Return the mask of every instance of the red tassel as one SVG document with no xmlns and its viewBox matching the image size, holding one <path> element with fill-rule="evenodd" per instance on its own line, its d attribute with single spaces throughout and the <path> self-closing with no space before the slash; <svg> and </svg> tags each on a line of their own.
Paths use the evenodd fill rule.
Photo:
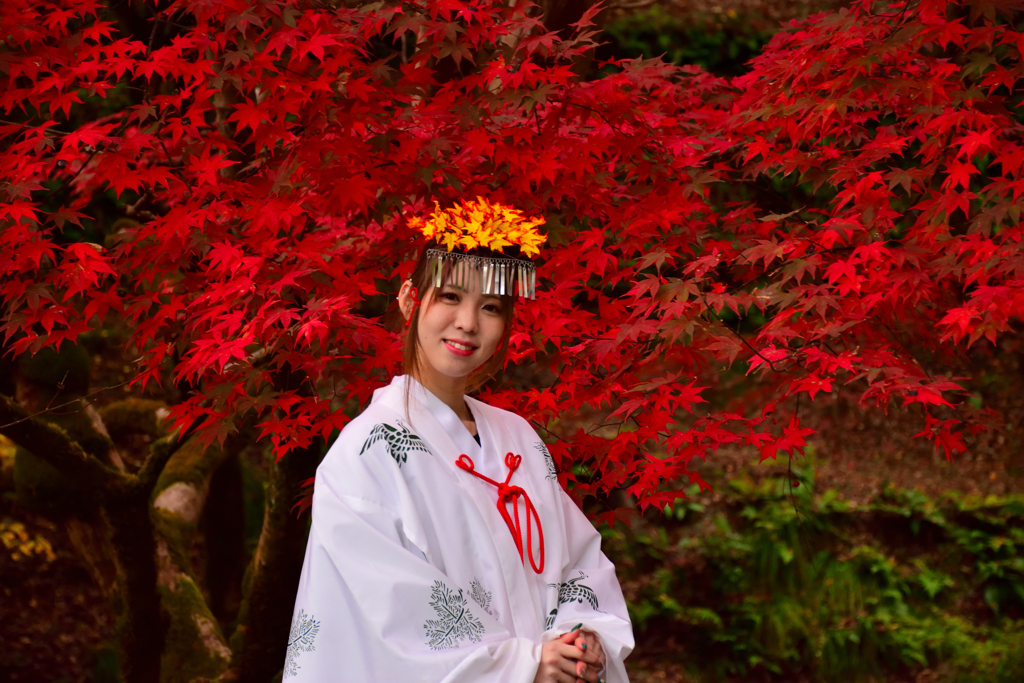
<svg viewBox="0 0 1024 683">
<path fill-rule="evenodd" d="M 521 557 L 521 561 L 525 562 L 521 524 L 518 512 L 518 498 L 523 498 L 526 515 L 526 554 L 535 573 L 542 574 L 544 566 L 544 543 L 541 522 L 537 511 L 525 490 L 517 486 L 510 486 L 509 481 L 521 462 L 522 457 L 509 452 L 505 457 L 505 463 L 509 470 L 504 483 L 498 482 L 475 471 L 473 461 L 468 455 L 462 454 L 456 461 L 457 466 L 475 476 L 496 486 L 498 490 L 497 507 L 512 536 Z M 538 565 L 534 558 L 531 528 L 531 523 L 535 520 L 537 526 L 540 560 Z M 509 501 L 513 503 L 514 522 L 506 507 Z"/>
</svg>

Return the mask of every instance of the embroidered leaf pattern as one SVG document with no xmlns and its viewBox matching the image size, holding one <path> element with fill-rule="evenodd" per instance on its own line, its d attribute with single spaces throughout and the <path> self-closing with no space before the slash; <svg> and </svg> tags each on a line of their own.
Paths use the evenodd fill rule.
<svg viewBox="0 0 1024 683">
<path fill-rule="evenodd" d="M 470 585 L 470 597 L 486 612 L 493 617 L 494 616 L 490 609 L 490 604 L 492 596 L 491 592 L 485 590 L 478 580 L 473 580 Z"/>
<path fill-rule="evenodd" d="M 285 677 L 297 675 L 299 667 L 297 660 L 302 652 L 311 652 L 315 650 L 314 641 L 320 626 L 320 622 L 315 620 L 312 615 L 307 616 L 303 609 L 293 619 L 289 635 L 283 674 Z"/>
<path fill-rule="evenodd" d="M 371 446 L 380 441 L 384 440 L 388 452 L 400 467 L 407 459 L 407 452 L 412 451 L 429 452 L 425 443 L 418 436 L 414 434 L 404 425 L 400 423 L 397 427 L 385 423 L 381 423 L 374 426 L 362 447 L 360 455 L 366 452 Z"/>
<path fill-rule="evenodd" d="M 558 607 L 551 610 L 545 621 L 545 631 L 549 630 L 553 627 L 558 611 Z"/>
<path fill-rule="evenodd" d="M 534 445 L 541 453 L 545 459 L 548 472 L 544 479 L 548 480 L 557 480 L 558 472 L 552 456 L 546 446 L 542 441 L 538 441 Z"/>
<path fill-rule="evenodd" d="M 429 647 L 435 650 L 455 648 L 465 639 L 478 643 L 485 629 L 483 625 L 468 609 L 468 602 L 461 589 L 454 591 L 450 589 L 440 581 L 435 581 L 432 587 L 430 606 L 436 611 L 438 619 L 428 619 L 423 626 L 425 630 Z"/>
<path fill-rule="evenodd" d="M 579 583 L 588 577 L 584 572 L 579 571 L 579 576 L 562 583 L 553 584 L 549 584 L 549 586 L 558 588 L 558 605 L 574 602 L 578 602 L 582 604 L 584 601 L 589 602 L 594 609 L 598 610 L 598 599 L 594 591 L 589 586 Z"/>
</svg>

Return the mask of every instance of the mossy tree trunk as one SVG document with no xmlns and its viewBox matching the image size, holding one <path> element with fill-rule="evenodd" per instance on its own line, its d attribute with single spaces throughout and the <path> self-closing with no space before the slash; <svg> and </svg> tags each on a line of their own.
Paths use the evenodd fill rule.
<svg viewBox="0 0 1024 683">
<path fill-rule="evenodd" d="M 104 514 L 118 566 L 118 586 L 124 607 L 116 625 L 122 656 L 122 672 L 126 682 L 159 680 L 161 655 L 169 622 L 162 607 L 157 588 L 157 573 L 153 527 L 148 511 L 149 496 L 143 487 L 135 487 L 118 495 L 105 495 Z"/>
<path fill-rule="evenodd" d="M 31 452 L 77 485 L 83 497 L 99 506 L 101 513 L 98 518 L 108 535 L 117 565 L 118 586 L 123 608 L 119 617 L 118 632 L 121 639 L 123 676 L 127 683 L 154 681 L 159 672 L 159 655 L 162 650 L 166 625 L 157 595 L 154 536 L 149 513 L 149 493 L 155 480 L 153 473 L 161 469 L 174 450 L 173 438 L 168 438 L 155 443 L 149 458 L 137 475 L 131 475 L 110 467 L 88 452 L 61 427 L 30 415 L 10 397 L 0 394 L 0 433 Z"/>
<path fill-rule="evenodd" d="M 157 584 L 164 608 L 170 617 L 169 629 L 163 650 L 160 682 L 165 683 L 185 683 L 198 679 L 215 679 L 225 671 L 231 660 L 231 653 L 217 620 L 210 609 L 200 580 L 193 566 L 191 551 L 206 502 L 213 475 L 229 455 L 229 449 L 214 444 L 206 448 L 193 441 L 181 448 L 167 463 L 152 492 L 152 507 L 149 512 L 154 522 L 156 543 L 155 548 L 158 569 Z"/>
<path fill-rule="evenodd" d="M 265 681 L 268 669 L 276 671 L 284 660 L 295 594 L 301 570 L 307 538 L 307 522 L 296 515 L 292 509 L 295 496 L 302 482 L 312 476 L 315 466 L 323 452 L 323 444 L 315 444 L 307 449 L 293 451 L 271 466 L 263 529 L 243 584 L 245 596 L 239 615 L 239 625 L 232 639 L 232 647 L 236 655 L 233 669 L 241 682 L 254 683 Z"/>
<path fill-rule="evenodd" d="M 308 518 L 300 519 L 292 509 L 302 482 L 312 476 L 324 444 L 297 451 L 269 466 L 263 522 L 257 546 L 242 581 L 239 569 L 229 571 L 241 585 L 232 588 L 242 603 L 237 612 L 237 628 L 228 638 L 225 630 L 235 618 L 235 609 L 217 616 L 211 606 L 213 593 L 205 581 L 211 570 L 200 571 L 193 560 L 199 533 L 239 527 L 237 511 L 216 511 L 221 517 L 235 515 L 234 521 L 207 524 L 203 514 L 213 492 L 236 484 L 215 484 L 217 477 L 237 478 L 238 452 L 250 444 L 246 434 L 228 439 L 224 447 L 203 448 L 189 438 L 160 434 L 152 429 L 162 404 L 150 403 L 131 420 L 140 420 L 155 437 L 146 457 L 128 471 L 87 451 L 78 439 L 42 414 L 31 414 L 10 396 L 0 394 L 0 432 L 61 475 L 85 502 L 69 513 L 78 524 L 92 526 L 116 564 L 117 624 L 123 680 L 127 683 L 159 681 L 170 683 L 219 680 L 263 682 L 272 680 L 281 669 L 306 539 Z M 89 420 L 107 419 L 117 435 L 126 429 L 118 410 L 104 410 L 100 419 L 93 410 Z M 218 558 L 214 552 L 206 560 L 237 563 L 243 558 Z M 228 544 L 244 553 L 244 542 L 232 537 Z M 217 503 L 241 505 L 240 495 Z M 127 415 L 140 407 L 134 404 L 122 406 Z M 208 538 L 205 545 L 218 545 L 220 538 Z"/>
</svg>

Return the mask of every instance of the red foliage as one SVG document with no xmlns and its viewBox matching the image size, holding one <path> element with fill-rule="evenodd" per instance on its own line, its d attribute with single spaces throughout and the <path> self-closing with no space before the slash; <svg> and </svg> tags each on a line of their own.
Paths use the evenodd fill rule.
<svg viewBox="0 0 1024 683">
<path fill-rule="evenodd" d="M 14 354 L 60 344 L 117 317 L 131 329 L 141 383 L 174 382 L 188 390 L 173 417 L 182 428 L 204 417 L 203 434 L 222 438 L 244 415 L 254 415 L 279 455 L 345 424 L 344 401 L 366 402 L 400 360 L 400 341 L 380 323 L 385 294 L 394 293 L 418 243 L 405 221 L 434 204 L 481 195 L 548 217 L 549 247 L 539 260 L 540 300 L 519 309 L 510 363 L 549 369 L 550 385 L 484 396 L 535 421 L 580 497 L 624 487 L 643 507 L 676 499 L 690 461 L 730 442 L 755 446 L 763 458 L 800 450 L 811 431 L 789 413 L 772 429 L 772 414 L 786 397 L 816 398 L 848 385 L 870 402 L 922 404 L 928 437 L 950 456 L 964 449 L 963 423 L 977 421 L 964 402 L 964 386 L 945 372 L 981 345 L 1011 340 L 1024 308 L 1024 267 L 1018 199 L 1024 192 L 1019 89 L 1024 38 L 1019 19 L 991 0 L 858 6 L 791 25 L 777 35 L 747 75 L 731 81 L 656 61 L 612 61 L 590 80 L 577 75 L 595 44 L 588 14 L 569 40 L 548 32 L 521 2 L 430 0 L 334 9 L 303 0 L 172 2 L 151 17 L 147 42 L 119 28 L 108 7 L 92 0 L 2 2 L 0 204 L 0 293 L 6 342 Z M 741 406 L 703 402 L 725 367 L 738 364 L 762 379 Z M 557 427 L 583 408 L 619 424 L 614 436 Z M 305 378 L 300 388 L 279 381 L 284 374 Z"/>
</svg>

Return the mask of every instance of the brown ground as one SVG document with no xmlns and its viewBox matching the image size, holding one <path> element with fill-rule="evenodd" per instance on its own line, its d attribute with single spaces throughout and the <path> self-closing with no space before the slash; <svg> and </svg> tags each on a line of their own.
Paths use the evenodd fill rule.
<svg viewBox="0 0 1024 683">
<path fill-rule="evenodd" d="M 17 507 L 8 498 L 0 498 L 0 528 L 15 520 L 23 524 L 30 541 L 47 540 L 54 551 L 52 561 L 43 553 L 30 552 L 28 557 L 0 543 L 0 585 L 3 593 L 0 614 L 0 680 L 16 683 L 80 682 L 113 683 L 109 675 L 113 663 L 114 615 L 108 600 L 96 585 L 74 551 L 63 527 Z"/>
</svg>

